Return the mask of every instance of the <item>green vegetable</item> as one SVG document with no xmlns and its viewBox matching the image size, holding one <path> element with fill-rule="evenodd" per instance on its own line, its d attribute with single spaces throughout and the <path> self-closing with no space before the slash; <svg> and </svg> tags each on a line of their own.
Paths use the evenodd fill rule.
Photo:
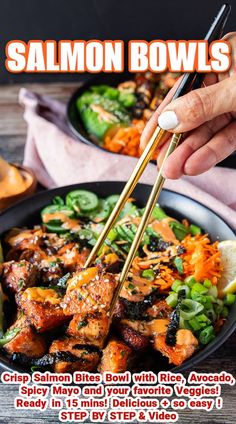
<svg viewBox="0 0 236 424">
<path fill-rule="evenodd" d="M 158 203 L 154 208 L 152 214 L 152 218 L 156 219 L 160 221 L 163 219 L 168 217 L 166 213 L 164 211 L 159 205 Z"/>
<path fill-rule="evenodd" d="M 111 195 L 106 198 L 106 200 L 110 206 L 111 208 L 111 210 L 113 210 L 115 206 L 119 199 L 120 195 L 116 194 L 112 195 Z"/>
<path fill-rule="evenodd" d="M 183 299 L 180 306 L 180 316 L 185 320 L 190 320 L 204 309 L 204 306 L 198 302 L 194 301 L 190 299 Z"/>
<path fill-rule="evenodd" d="M 182 224 L 176 221 L 173 221 L 169 222 L 169 224 L 170 227 L 174 233 L 176 237 L 179 241 L 182 241 L 186 236 L 189 232 L 188 228 L 186 227 Z"/>
<path fill-rule="evenodd" d="M 102 95 L 102 96 L 110 99 L 113 100 L 118 98 L 120 93 L 118 89 L 104 84 L 102 84 L 100 85 L 91 87 L 91 91 L 94 93 Z"/>
<path fill-rule="evenodd" d="M 189 232 L 194 236 L 201 234 L 201 228 L 195 225 L 191 224 L 189 227 Z"/>
<path fill-rule="evenodd" d="M 195 283 L 192 287 L 191 292 L 191 296 L 194 293 L 201 294 L 199 295 L 203 295 L 207 293 L 208 293 L 208 289 L 202 285 L 203 284 L 196 282 L 198 283 Z"/>
<path fill-rule="evenodd" d="M 201 294 L 197 292 L 191 292 L 190 296 L 192 300 L 193 300 L 200 303 L 205 305 L 206 301 L 207 303 L 207 298 L 206 296 Z"/>
<path fill-rule="evenodd" d="M 118 126 L 127 125 L 130 123 L 130 115 L 116 97 L 116 94 L 119 95 L 119 91 L 110 87 L 109 90 L 106 89 L 98 93 L 98 89 L 96 91 L 85 91 L 77 100 L 76 104 L 81 118 L 85 128 L 88 132 L 90 134 L 94 136 L 99 140 L 103 140 L 104 137 L 108 130 Z"/>
<path fill-rule="evenodd" d="M 186 277 L 184 281 L 191 289 L 196 282 L 196 279 L 192 276 L 188 276 L 190 277 Z"/>
<path fill-rule="evenodd" d="M 213 286 L 213 284 L 208 290 L 208 295 L 210 295 L 216 298 L 218 297 L 218 291 L 217 286 Z"/>
<path fill-rule="evenodd" d="M 205 307 L 205 312 L 206 316 L 210 319 L 211 322 L 214 322 L 215 321 L 217 317 L 214 309 L 212 305 L 211 308 L 206 308 L 206 305 Z"/>
<path fill-rule="evenodd" d="M 173 262 L 176 268 L 181 275 L 183 272 L 183 263 L 182 258 L 181 258 L 177 256 L 176 256 Z"/>
<path fill-rule="evenodd" d="M 167 305 L 173 308 L 175 308 L 177 305 L 178 301 L 178 297 L 177 293 L 173 292 L 170 292 L 170 293 L 165 300 L 166 300 Z"/>
<path fill-rule="evenodd" d="M 178 288 L 183 285 L 183 282 L 182 281 L 177 279 L 178 280 L 175 280 L 171 287 L 174 292 L 177 292 Z"/>
<path fill-rule="evenodd" d="M 124 224 L 116 226 L 116 230 L 120 239 L 126 241 L 130 243 L 132 243 L 136 232 L 137 231 L 137 227 L 133 224 Z"/>
<path fill-rule="evenodd" d="M 110 242 L 114 242 L 112 241 L 116 240 L 118 234 L 116 229 L 114 228 L 112 228 L 109 232 L 107 238 Z"/>
<path fill-rule="evenodd" d="M 118 219 L 120 220 L 127 216 L 138 216 L 139 214 L 137 206 L 132 203 L 133 202 L 126 202 L 126 203 L 123 209 L 120 214 Z"/>
<path fill-rule="evenodd" d="M 155 278 L 155 274 L 153 270 L 151 269 L 147 269 L 142 272 L 142 277 L 147 278 L 149 280 L 153 281 Z"/>
<path fill-rule="evenodd" d="M 193 329 L 189 323 L 191 322 L 186 320 L 185 320 L 180 316 L 179 324 L 179 328 L 184 329 L 188 329 L 192 331 Z"/>
<path fill-rule="evenodd" d="M 177 287 L 176 291 L 177 293 L 181 292 L 184 293 L 184 297 L 187 298 L 191 297 L 190 296 L 190 288 L 186 285 L 182 285 L 178 287 Z"/>
<path fill-rule="evenodd" d="M 99 199 L 99 203 L 97 209 L 94 210 L 90 212 L 87 216 L 93 221 L 97 223 L 103 222 L 103 221 L 107 219 L 110 214 L 111 210 L 109 203 L 105 200 L 103 199 Z"/>
<path fill-rule="evenodd" d="M 191 319 L 187 322 L 189 323 L 191 327 L 195 332 L 201 329 L 201 325 L 197 319 L 196 317 L 195 317 Z"/>
<path fill-rule="evenodd" d="M 204 287 L 208 288 L 208 289 L 212 287 L 212 284 L 210 280 L 206 279 L 205 279 L 203 283 Z"/>
<path fill-rule="evenodd" d="M 47 222 L 45 222 L 44 216 L 48 214 L 53 216 L 53 215 L 57 213 L 61 213 L 69 217 L 70 218 L 74 218 L 74 211 L 70 208 L 68 206 L 55 204 L 56 205 L 50 205 L 45 208 L 41 211 L 41 214 L 42 220 L 47 229 L 51 232 L 59 233 L 64 233 L 68 231 L 68 230 L 62 227 L 63 222 L 59 219 L 55 218 L 54 220 L 53 218 Z"/>
<path fill-rule="evenodd" d="M 41 216 L 44 223 L 44 217 L 46 214 L 50 214 L 61 213 L 71 218 L 75 217 L 74 216 L 74 210 L 69 207 L 65 205 L 60 205 L 56 204 L 54 205 L 50 205 L 46 207 L 41 211 Z"/>
<path fill-rule="evenodd" d="M 90 212 L 97 208 L 99 204 L 99 201 L 97 195 L 89 191 L 85 190 L 76 190 L 67 194 L 66 199 L 66 205 L 70 208 L 75 210 L 76 212 L 81 213 L 86 212 Z"/>
<path fill-rule="evenodd" d="M 228 293 L 226 296 L 225 300 L 224 298 L 224 304 L 227 305 L 231 305 L 235 302 L 236 298 L 236 295 L 234 294 Z"/>
<path fill-rule="evenodd" d="M 55 196 L 52 202 L 53 204 L 58 205 L 62 205 L 60 206 L 64 205 L 64 200 L 59 196 Z"/>
<path fill-rule="evenodd" d="M 62 234 L 67 232 L 68 230 L 62 227 L 63 222 L 61 220 L 57 219 L 55 219 L 48 221 L 47 224 L 44 224 L 49 232 L 57 233 L 58 234 Z"/>
<path fill-rule="evenodd" d="M 97 86 L 92 86 L 91 89 L 92 92 L 100 95 L 111 100 L 118 100 L 121 105 L 126 108 L 130 108 L 131 107 L 135 104 L 136 100 L 136 96 L 132 93 L 124 92 L 126 91 L 121 91 L 116 88 L 106 85 L 101 85 Z"/>
<path fill-rule="evenodd" d="M 21 277 L 18 281 L 18 287 L 21 288 L 22 288 L 25 282 L 26 281 L 22 278 Z"/>
<path fill-rule="evenodd" d="M 195 332 L 200 330 L 204 328 L 211 323 L 210 319 L 204 314 L 200 314 L 198 315 L 190 320 L 189 319 L 189 323 L 192 328 Z"/>
<path fill-rule="evenodd" d="M 118 101 L 122 104 L 122 106 L 129 109 L 130 108 L 134 105 L 137 99 L 135 95 L 136 94 L 131 93 L 127 93 L 123 91 L 119 93 Z"/>
<path fill-rule="evenodd" d="M 180 325 L 181 315 L 181 306 L 185 296 L 185 294 L 183 291 L 179 290 L 177 297 L 177 304 L 173 312 L 171 313 L 170 322 L 167 329 L 165 340 L 166 344 L 170 346 L 175 346 L 176 342 L 176 338 L 178 329 Z"/>
<path fill-rule="evenodd" d="M 15 329 L 11 329 L 6 332 L 5 335 L 3 335 L 0 339 L 0 347 L 2 347 L 6 344 L 10 342 L 20 331 L 22 329 L 18 328 L 13 328 Z"/>
<path fill-rule="evenodd" d="M 79 230 L 77 234 L 78 234 L 79 240 L 83 241 L 87 241 L 88 244 L 92 246 L 94 246 L 97 240 L 97 235 L 92 230 L 84 228 L 84 229 Z"/>
<path fill-rule="evenodd" d="M 44 368 L 36 365 L 32 365 L 34 366 L 31 366 L 30 370 L 31 368 L 31 372 L 40 371 L 44 370 L 42 369 Z"/>
<path fill-rule="evenodd" d="M 199 335 L 199 340 L 201 344 L 205 345 L 209 343 L 215 338 L 215 334 L 213 326 L 208 326 L 201 331 Z"/>
<path fill-rule="evenodd" d="M 208 317 L 203 313 L 201 314 L 200 314 L 195 318 L 197 319 L 199 323 L 210 324 L 210 321 Z"/>
</svg>

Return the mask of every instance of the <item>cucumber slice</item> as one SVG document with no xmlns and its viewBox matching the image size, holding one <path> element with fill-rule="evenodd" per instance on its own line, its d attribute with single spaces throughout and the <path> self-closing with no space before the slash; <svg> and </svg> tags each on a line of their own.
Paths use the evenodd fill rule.
<svg viewBox="0 0 236 424">
<path fill-rule="evenodd" d="M 77 190 L 70 192 L 66 197 L 66 205 L 71 208 L 75 210 L 77 213 L 84 212 L 88 212 L 92 211 L 97 208 L 99 204 L 99 200 L 96 194 L 86 190 Z"/>
</svg>

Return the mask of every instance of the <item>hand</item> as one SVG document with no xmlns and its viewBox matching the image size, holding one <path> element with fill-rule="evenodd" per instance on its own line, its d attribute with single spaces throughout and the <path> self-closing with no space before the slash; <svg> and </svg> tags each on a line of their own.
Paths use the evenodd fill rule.
<svg viewBox="0 0 236 424">
<path fill-rule="evenodd" d="M 158 122 L 161 127 L 172 133 L 185 133 L 183 142 L 179 146 L 166 161 L 163 171 L 163 175 L 167 178 L 176 179 L 184 175 L 198 175 L 208 170 L 235 151 L 236 147 L 236 32 L 228 34 L 225 38 L 232 44 L 232 65 L 229 71 L 224 74 L 208 74 L 205 78 L 204 83 L 205 87 L 193 91 L 171 102 L 170 101 L 179 81 L 174 86 L 160 106 L 155 112 L 143 131 L 141 139 L 141 149 L 145 147 Z M 158 165 L 162 162 L 165 153 L 167 149 L 170 137 L 162 147 L 158 157 Z"/>
</svg>

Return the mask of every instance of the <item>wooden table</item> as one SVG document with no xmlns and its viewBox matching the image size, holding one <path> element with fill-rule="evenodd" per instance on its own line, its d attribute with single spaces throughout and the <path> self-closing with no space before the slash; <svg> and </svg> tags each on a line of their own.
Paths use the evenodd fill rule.
<svg viewBox="0 0 236 424">
<path fill-rule="evenodd" d="M 17 100 L 17 96 L 20 86 L 16 85 L 12 86 L 0 86 L 0 154 L 9 161 L 14 162 L 21 162 L 23 158 L 24 144 L 26 136 L 26 126 L 23 117 L 23 111 Z M 15 410 L 13 405 L 14 399 L 18 392 L 18 388 L 13 385 L 6 386 L 2 384 L 0 386 L 0 424 L 29 424 L 58 423 L 57 414 L 53 411 L 48 411 L 41 413 L 34 411 L 23 411 Z M 179 423 L 187 424 L 188 423 L 195 424 L 204 422 L 206 424 L 235 424 L 236 420 L 235 387 L 224 385 L 222 389 L 222 393 L 224 404 L 223 409 L 219 411 L 213 411 L 209 413 L 196 411 L 192 412 L 188 411 L 180 412 L 180 416 Z M 236 333 L 230 337 L 230 338 L 221 348 L 202 363 L 195 367 L 196 372 L 219 372 L 224 370 L 236 376 Z M 79 84 L 72 83 L 67 84 L 29 84 L 25 86 L 31 90 L 48 95 L 65 102 Z"/>
</svg>

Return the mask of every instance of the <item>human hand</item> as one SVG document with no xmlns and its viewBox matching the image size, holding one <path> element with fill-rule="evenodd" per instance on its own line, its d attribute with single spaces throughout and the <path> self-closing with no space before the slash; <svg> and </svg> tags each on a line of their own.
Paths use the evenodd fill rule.
<svg viewBox="0 0 236 424">
<path fill-rule="evenodd" d="M 184 175 L 198 175 L 208 170 L 235 151 L 236 147 L 236 32 L 228 34 L 225 38 L 231 43 L 232 49 L 232 65 L 229 71 L 223 74 L 208 74 L 204 79 L 205 87 L 193 91 L 171 102 L 171 99 L 176 89 L 176 84 L 172 89 L 160 106 L 155 112 L 143 131 L 141 139 L 141 149 L 145 147 L 157 124 L 172 133 L 184 133 L 184 140 L 177 149 L 173 152 L 164 165 L 163 174 L 166 178 L 176 179 Z M 162 161 L 165 153 L 168 147 L 169 139 L 163 145 L 158 156 L 158 166 Z"/>
</svg>

